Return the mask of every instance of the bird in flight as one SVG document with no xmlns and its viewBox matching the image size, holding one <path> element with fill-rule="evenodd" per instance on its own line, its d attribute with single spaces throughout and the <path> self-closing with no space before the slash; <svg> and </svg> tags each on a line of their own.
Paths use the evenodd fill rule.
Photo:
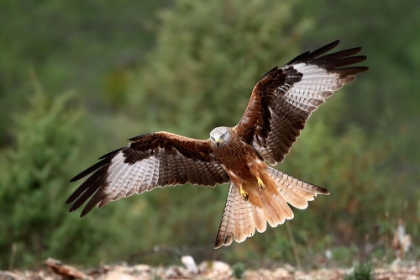
<svg viewBox="0 0 420 280">
<path fill-rule="evenodd" d="M 311 114 L 340 88 L 355 79 L 354 75 L 366 71 L 367 67 L 353 65 L 367 59 L 362 55 L 356 55 L 361 51 L 359 47 L 326 54 L 339 44 L 338 40 L 313 51 L 301 54 L 282 67 L 275 67 L 266 73 L 254 87 L 247 107 L 238 124 L 233 127 L 217 127 L 210 132 L 210 138 L 206 140 L 198 140 L 162 131 L 133 137 L 126 146 L 100 157 L 98 162 L 72 178 L 73 182 L 90 175 L 69 197 L 65 203 L 73 203 L 69 211 L 74 211 L 87 202 L 80 216 L 85 215 L 96 206 L 100 208 L 112 201 L 135 194 L 140 194 L 158 188 L 188 183 L 201 186 L 213 187 L 217 184 L 229 183 L 228 197 L 215 242 L 215 248 L 231 245 L 232 241 L 243 242 L 246 238 L 254 235 L 255 231 L 264 232 L 268 223 L 272 228 L 295 217 L 289 205 L 304 210 L 317 194 L 330 194 L 327 189 L 297 179 L 271 167 L 283 161 Z"/>
</svg>

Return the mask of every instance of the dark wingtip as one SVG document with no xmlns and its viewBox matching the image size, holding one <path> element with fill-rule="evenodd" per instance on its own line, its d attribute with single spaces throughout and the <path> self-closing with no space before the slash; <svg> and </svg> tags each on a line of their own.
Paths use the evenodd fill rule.
<svg viewBox="0 0 420 280">
<path fill-rule="evenodd" d="M 89 211 L 85 212 L 83 210 L 80 214 L 80 216 L 81 218 L 87 215 Z"/>
<path fill-rule="evenodd" d="M 353 51 L 355 55 L 356 54 L 359 53 L 362 49 L 362 47 L 355 47 L 347 50 L 349 51 Z"/>
<path fill-rule="evenodd" d="M 214 249 L 218 249 L 222 247 L 223 246 L 223 242 L 220 242 L 222 241 L 218 238 L 217 238 L 214 245 Z"/>
<path fill-rule="evenodd" d="M 74 182 L 79 180 L 85 176 L 81 176 L 82 172 L 81 172 L 75 176 L 72 178 L 71 178 L 69 182 Z"/>
<path fill-rule="evenodd" d="M 365 72 L 369 70 L 369 67 L 363 66 L 361 66 L 358 68 L 359 72 L 357 73 L 360 73 Z"/>
<path fill-rule="evenodd" d="M 71 199 L 72 197 L 71 196 L 68 198 L 67 199 L 65 202 L 65 204 L 69 204 L 75 199 Z M 73 212 L 71 211 L 70 210 L 69 208 L 69 211 L 70 212 Z"/>
<path fill-rule="evenodd" d="M 354 66 L 350 67 L 346 67 L 335 69 L 334 68 L 334 73 L 340 74 L 342 77 L 358 74 L 364 72 L 365 72 L 370 69 L 369 68 L 365 66 Z"/>
<path fill-rule="evenodd" d="M 75 205 L 73 205 L 69 208 L 68 212 L 73 212 L 78 209 L 73 206 Z M 71 203 L 71 202 L 66 201 L 66 204 Z"/>
<path fill-rule="evenodd" d="M 123 149 L 124 148 L 119 148 L 104 155 L 100 157 L 99 158 L 100 161 L 91 166 L 78 174 L 71 179 L 70 178 L 70 182 L 74 182 L 79 180 L 88 175 L 107 163 L 113 156 Z"/>
<path fill-rule="evenodd" d="M 340 40 L 336 40 L 326 45 L 321 47 L 310 53 L 310 55 L 312 58 L 323 54 L 333 49 L 340 44 Z"/>
<path fill-rule="evenodd" d="M 311 60 L 312 59 L 329 51 L 337 46 L 340 42 L 340 40 L 336 40 L 332 42 L 313 51 L 307 51 L 301 54 L 294 58 L 285 65 L 288 65 L 293 64 L 299 61 Z"/>
<path fill-rule="evenodd" d="M 354 56 L 353 58 L 355 61 L 355 63 L 358 63 L 366 60 L 367 58 L 367 56 L 365 55 L 361 55 L 357 56 Z"/>
<path fill-rule="evenodd" d="M 70 207 L 68 211 L 69 213 L 70 211 L 70 213 L 75 211 L 80 207 L 75 207 L 74 205 Z M 83 210 L 79 216 L 81 217 L 81 218 L 85 216 L 87 213 L 84 213 Z"/>
<path fill-rule="evenodd" d="M 330 45 L 334 44 L 335 46 L 339 45 L 340 41 L 340 39 L 337 39 L 329 44 L 332 44 Z"/>
<path fill-rule="evenodd" d="M 74 182 L 81 179 L 86 176 L 93 172 L 104 165 L 109 161 L 109 157 L 107 157 L 98 162 L 86 169 L 81 172 L 75 176 L 70 180 L 70 182 Z"/>
<path fill-rule="evenodd" d="M 321 187 L 318 186 L 318 190 L 320 191 L 320 194 L 327 195 L 331 194 L 330 193 L 330 191 L 328 189 Z"/>
</svg>

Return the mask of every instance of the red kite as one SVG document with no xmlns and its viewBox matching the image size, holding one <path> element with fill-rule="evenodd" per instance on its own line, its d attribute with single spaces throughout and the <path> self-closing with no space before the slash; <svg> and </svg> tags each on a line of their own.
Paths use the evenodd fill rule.
<svg viewBox="0 0 420 280">
<path fill-rule="evenodd" d="M 102 207 L 111 201 L 152 190 L 156 188 L 188 183 L 201 186 L 214 186 L 218 184 L 229 183 L 229 192 L 221 223 L 216 237 L 215 248 L 230 245 L 234 239 L 240 243 L 255 233 L 255 229 L 260 232 L 265 232 L 267 222 L 273 227 L 292 219 L 294 215 L 288 204 L 300 209 L 305 209 L 310 201 L 318 194 L 329 194 L 328 190 L 299 180 L 274 169 L 270 166 L 282 162 L 296 140 L 310 115 L 342 86 L 354 80 L 356 74 L 366 71 L 367 67 L 352 65 L 365 60 L 366 56 L 357 55 L 362 48 L 353 48 L 329 54 L 324 54 L 338 45 L 339 40 L 311 52 L 306 52 L 298 56 L 282 67 L 275 67 L 263 76 L 254 87 L 249 103 L 242 118 L 235 127 L 217 127 L 210 132 L 210 138 L 206 140 L 198 140 L 165 132 L 150 133 L 131 138 L 126 146 L 102 156 L 99 162 L 74 177 L 71 183 L 91 174 L 71 195 L 65 203 L 73 203 L 69 211 L 74 211 L 89 199 L 81 214 L 85 215 L 95 206 Z"/>
</svg>

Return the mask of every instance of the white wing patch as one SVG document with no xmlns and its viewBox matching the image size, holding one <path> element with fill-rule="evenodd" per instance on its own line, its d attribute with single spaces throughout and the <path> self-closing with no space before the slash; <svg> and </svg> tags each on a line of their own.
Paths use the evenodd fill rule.
<svg viewBox="0 0 420 280">
<path fill-rule="evenodd" d="M 312 65 L 304 63 L 297 63 L 292 66 L 299 72 L 303 74 L 301 81 L 294 83 L 292 87 L 285 94 L 283 98 L 290 104 L 304 111 L 311 113 L 316 110 L 319 106 L 325 102 L 325 99 L 332 96 L 334 91 L 336 91 L 344 85 L 354 79 L 354 76 L 344 77 L 340 77 L 340 74 L 330 72 L 316 65 Z"/>
<path fill-rule="evenodd" d="M 105 182 L 106 186 L 103 191 L 104 195 L 103 199 L 97 204 L 100 208 L 109 202 L 117 200 L 121 198 L 150 191 L 158 187 L 172 186 L 188 182 L 202 186 L 214 186 L 216 181 L 229 180 L 229 178 L 222 166 L 212 163 L 198 161 L 184 157 L 178 152 L 171 154 L 167 153 L 164 149 L 159 148 L 155 154 L 146 159 L 130 164 L 125 162 L 125 157 L 122 151 L 118 152 L 112 159 L 110 164 Z"/>
</svg>

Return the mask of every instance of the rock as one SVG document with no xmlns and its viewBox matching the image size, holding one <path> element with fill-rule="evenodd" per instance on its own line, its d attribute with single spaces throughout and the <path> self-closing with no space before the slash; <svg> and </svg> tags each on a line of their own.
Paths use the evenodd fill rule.
<svg viewBox="0 0 420 280">
<path fill-rule="evenodd" d="M 138 272 L 146 272 L 151 270 L 152 269 L 151 266 L 143 264 L 141 264 L 133 266 L 133 271 Z"/>
<path fill-rule="evenodd" d="M 232 270 L 228 264 L 220 261 L 202 261 L 204 262 L 200 263 L 199 268 L 200 272 L 201 272 L 208 277 L 214 277 L 219 276 L 230 277 L 232 274 Z"/>
<path fill-rule="evenodd" d="M 192 274 L 197 274 L 198 272 L 198 268 L 194 260 L 191 256 L 182 256 L 181 259 L 182 262 L 185 266 L 188 272 Z"/>
<path fill-rule="evenodd" d="M 0 280 L 10 280 L 19 279 L 19 276 L 18 275 L 11 272 L 5 271 L 0 271 Z"/>
<path fill-rule="evenodd" d="M 296 271 L 296 268 L 293 266 L 287 263 L 283 265 L 284 269 L 289 270 L 287 271 L 292 272 Z"/>
<path fill-rule="evenodd" d="M 273 277 L 276 279 L 287 278 L 291 277 L 291 275 L 287 269 L 283 268 L 280 268 L 276 269 L 273 273 Z"/>
<path fill-rule="evenodd" d="M 173 279 L 186 278 L 188 277 L 188 272 L 182 268 L 180 267 L 174 266 L 172 266 L 168 268 L 165 273 L 165 278 L 169 279 Z"/>
</svg>

